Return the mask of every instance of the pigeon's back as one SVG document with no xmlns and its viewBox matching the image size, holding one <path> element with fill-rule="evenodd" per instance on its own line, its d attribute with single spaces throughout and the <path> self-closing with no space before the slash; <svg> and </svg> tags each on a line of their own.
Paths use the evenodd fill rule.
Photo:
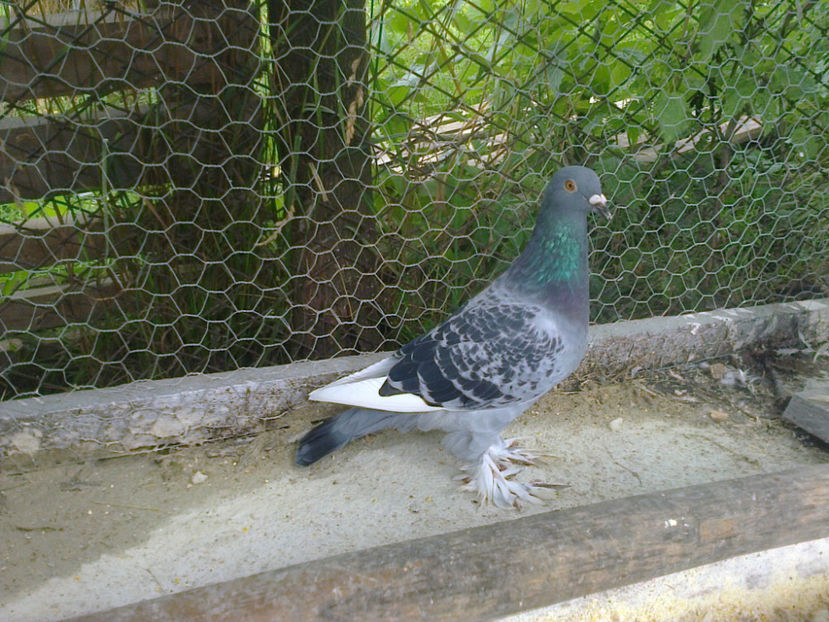
<svg viewBox="0 0 829 622">
<path fill-rule="evenodd" d="M 379 393 L 389 397 L 403 393 L 417 393 L 427 404 L 450 410 L 476 410 L 503 407 L 518 403 L 532 402 L 555 386 L 575 369 L 584 354 L 587 338 L 587 323 L 534 300 L 522 300 L 510 286 L 508 278 L 499 278 L 455 314 L 437 327 L 401 348 L 393 357 L 394 363 Z"/>
</svg>

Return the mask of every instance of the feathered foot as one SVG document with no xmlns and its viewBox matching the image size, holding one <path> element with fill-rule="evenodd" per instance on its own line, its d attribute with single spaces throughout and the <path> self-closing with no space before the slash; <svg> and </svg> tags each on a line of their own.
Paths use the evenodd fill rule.
<svg viewBox="0 0 829 622">
<path fill-rule="evenodd" d="M 562 486 L 558 484 L 550 484 L 539 482 L 524 483 L 513 480 L 514 476 L 522 470 L 520 466 L 536 464 L 541 458 L 518 446 L 514 438 L 493 445 L 485 452 L 478 463 L 461 467 L 466 473 L 458 478 L 465 483 L 463 489 L 477 493 L 482 504 L 490 502 L 498 507 L 506 509 L 511 508 L 521 509 L 524 503 L 543 503 L 543 499 L 536 494 L 542 490 Z"/>
<path fill-rule="evenodd" d="M 519 445 L 520 438 L 513 438 L 504 440 L 499 444 L 495 444 L 489 448 L 499 467 L 503 470 L 510 468 L 515 468 L 515 465 L 529 466 L 536 465 L 543 462 L 552 457 L 550 454 L 534 450 L 523 448 Z"/>
</svg>

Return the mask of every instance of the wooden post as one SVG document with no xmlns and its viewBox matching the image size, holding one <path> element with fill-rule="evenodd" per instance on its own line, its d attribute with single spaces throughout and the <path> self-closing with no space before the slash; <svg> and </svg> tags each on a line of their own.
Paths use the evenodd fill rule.
<svg viewBox="0 0 829 622">
<path fill-rule="evenodd" d="M 303 0 L 299 1 L 269 0 L 269 20 L 276 61 L 274 84 L 279 101 L 277 138 L 288 213 L 298 216 L 289 227 L 289 241 L 298 247 L 292 257 L 291 325 L 294 338 L 291 347 L 292 358 L 322 357 L 371 349 L 383 342 L 378 325 L 383 316 L 376 299 L 382 286 L 378 275 L 379 257 L 374 247 L 378 239 L 370 192 L 372 180 L 367 121 L 364 112 L 368 97 L 365 79 L 368 62 L 364 0 Z"/>
<path fill-rule="evenodd" d="M 141 159 L 144 202 L 115 212 L 112 238 L 115 269 L 141 312 L 140 317 L 115 318 L 114 322 L 130 320 L 129 329 L 112 336 L 111 351 L 130 359 L 132 367 L 142 367 L 133 360 L 142 356 L 153 361 L 154 374 L 162 377 L 197 371 L 214 371 L 259 363 L 262 348 L 246 339 L 253 331 L 249 327 L 261 322 L 261 292 L 272 285 L 272 277 L 262 268 L 257 243 L 268 215 L 256 190 L 261 168 L 262 113 L 261 96 L 255 82 L 260 67 L 259 40 L 261 25 L 256 6 L 248 0 L 180 1 L 180 12 L 197 23 L 211 24 L 211 29 L 192 32 L 186 44 L 193 55 L 213 70 L 189 74 L 185 82 L 170 80 L 157 86 L 158 100 L 147 113 L 139 143 L 149 157 Z M 158 327 L 176 325 L 176 330 L 158 331 Z M 110 336 L 106 334 L 98 338 L 99 345 Z"/>
</svg>

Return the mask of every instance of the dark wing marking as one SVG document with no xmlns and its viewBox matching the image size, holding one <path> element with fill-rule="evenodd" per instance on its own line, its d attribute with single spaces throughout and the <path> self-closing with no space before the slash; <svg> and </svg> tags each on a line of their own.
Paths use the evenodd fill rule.
<svg viewBox="0 0 829 622">
<path fill-rule="evenodd" d="M 552 372 L 556 356 L 562 349 L 561 337 L 540 328 L 536 318 L 543 311 L 538 307 L 502 302 L 467 306 L 431 331 L 417 338 L 399 350 L 396 356 L 399 360 L 390 370 L 388 378 L 380 390 L 381 395 L 411 393 L 419 395 L 430 405 L 466 409 L 503 406 L 538 396 L 539 386 Z"/>
</svg>

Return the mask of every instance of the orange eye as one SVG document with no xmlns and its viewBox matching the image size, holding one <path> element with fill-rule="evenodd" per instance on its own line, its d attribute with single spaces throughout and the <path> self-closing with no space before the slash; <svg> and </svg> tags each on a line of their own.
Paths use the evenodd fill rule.
<svg viewBox="0 0 829 622">
<path fill-rule="evenodd" d="M 574 192 L 577 190 L 577 186 L 575 182 L 571 179 L 567 179 L 564 184 L 564 188 L 569 192 Z"/>
</svg>

